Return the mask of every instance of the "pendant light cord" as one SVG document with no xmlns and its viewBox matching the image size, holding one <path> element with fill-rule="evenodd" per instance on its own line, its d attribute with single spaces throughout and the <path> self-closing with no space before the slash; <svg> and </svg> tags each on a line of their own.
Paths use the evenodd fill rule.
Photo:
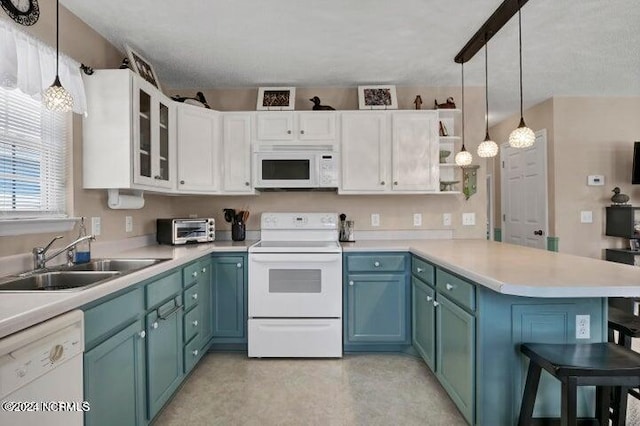
<svg viewBox="0 0 640 426">
<path fill-rule="evenodd" d="M 465 113 L 464 98 L 465 100 L 464 91 L 464 62 L 461 63 L 462 96 L 462 146 L 461 151 L 462 151 L 466 150 L 465 145 Z"/>
<path fill-rule="evenodd" d="M 523 117 L 523 90 L 522 67 L 522 41 L 521 18 L 521 10 L 519 6 L 518 13 L 519 37 L 519 66 L 520 74 L 519 72 L 520 78 L 520 101 L 521 121 Z"/>
<path fill-rule="evenodd" d="M 485 44 L 485 91 L 486 123 L 486 140 L 490 139 L 489 138 L 488 127 L 489 129 L 488 122 L 488 68 L 488 48 L 487 50 L 488 41 L 486 41 Z"/>
<path fill-rule="evenodd" d="M 56 0 L 56 77 L 58 77 L 59 73 L 59 0 Z"/>
</svg>

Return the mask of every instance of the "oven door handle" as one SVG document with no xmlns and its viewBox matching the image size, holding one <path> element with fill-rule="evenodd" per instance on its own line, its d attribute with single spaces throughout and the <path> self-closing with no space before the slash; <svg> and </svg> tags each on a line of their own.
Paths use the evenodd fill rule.
<svg viewBox="0 0 640 426">
<path fill-rule="evenodd" d="M 251 253 L 249 256 L 249 261 L 259 263 L 286 263 L 293 265 L 298 262 L 311 263 L 333 263 L 341 261 L 341 255 L 338 253 L 332 254 L 310 253 L 290 253 L 268 254 L 263 254 Z M 295 255 L 295 259 L 291 258 Z"/>
</svg>

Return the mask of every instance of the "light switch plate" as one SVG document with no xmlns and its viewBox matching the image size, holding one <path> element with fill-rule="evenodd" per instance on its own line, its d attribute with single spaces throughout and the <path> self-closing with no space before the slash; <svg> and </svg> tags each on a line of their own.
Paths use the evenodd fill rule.
<svg viewBox="0 0 640 426">
<path fill-rule="evenodd" d="M 380 226 L 380 215 L 376 213 L 372 214 L 371 215 L 371 226 L 376 227 Z"/>
<path fill-rule="evenodd" d="M 99 217 L 92 217 L 91 220 L 91 230 L 92 235 L 97 236 L 101 235 L 101 218 Z"/>
<path fill-rule="evenodd" d="M 413 216 L 413 225 L 416 227 L 420 227 L 422 224 L 422 214 L 420 213 L 414 213 Z"/>
<path fill-rule="evenodd" d="M 593 223 L 593 216 L 592 211 L 581 211 L 580 215 L 581 221 L 581 223 Z"/>
<path fill-rule="evenodd" d="M 125 232 L 130 233 L 128 232 L 132 232 L 133 228 L 133 221 L 132 216 L 126 216 L 125 219 Z"/>
<path fill-rule="evenodd" d="M 462 224 L 465 226 L 471 226 L 475 225 L 475 213 L 471 212 L 472 213 L 463 213 L 462 216 Z"/>
</svg>

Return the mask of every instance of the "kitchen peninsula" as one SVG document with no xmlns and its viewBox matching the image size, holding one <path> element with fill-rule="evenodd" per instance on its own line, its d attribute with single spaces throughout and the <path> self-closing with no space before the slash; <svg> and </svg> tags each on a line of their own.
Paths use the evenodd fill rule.
<svg viewBox="0 0 640 426">
<path fill-rule="evenodd" d="M 482 240 L 363 240 L 343 244 L 344 288 L 359 286 L 349 286 L 350 267 L 364 268 L 371 260 L 371 269 L 402 268 L 409 284 L 409 276 L 414 290 L 405 292 L 408 322 L 406 326 L 414 347 L 427 363 L 470 424 L 495 425 L 512 423 L 517 416 L 527 365 L 517 350 L 520 342 L 598 342 L 606 340 L 607 297 L 640 297 L 640 277 L 632 266 Z M 217 253 L 232 252 L 243 254 L 250 244 L 216 242 L 189 247 L 150 246 L 112 255 L 131 257 L 171 258 L 166 262 L 84 291 L 56 293 L 0 293 L 0 338 L 75 308 L 108 300 L 131 286 Z M 543 379 L 536 414 L 555 415 L 560 402 L 557 384 Z M 576 315 L 589 315 L 590 324 L 586 338 L 576 340 Z M 590 404 L 589 392 L 579 395 L 583 414 Z M 387 265 L 387 255 L 406 259 L 402 265 Z M 429 349 L 428 332 L 432 331 L 432 353 Z M 348 309 L 348 301 L 345 297 L 343 309 Z M 345 327 L 349 317 L 348 312 L 344 314 Z M 433 316 L 429 317 L 429 308 L 433 307 Z"/>
</svg>

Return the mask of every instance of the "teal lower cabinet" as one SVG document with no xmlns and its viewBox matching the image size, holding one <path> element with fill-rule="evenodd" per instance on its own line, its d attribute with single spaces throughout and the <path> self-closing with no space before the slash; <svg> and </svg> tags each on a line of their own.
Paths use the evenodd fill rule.
<svg viewBox="0 0 640 426">
<path fill-rule="evenodd" d="M 213 346 L 218 348 L 239 349 L 246 349 L 247 337 L 247 254 L 237 255 L 214 255 L 212 259 L 212 282 L 211 293 Z"/>
<path fill-rule="evenodd" d="M 436 332 L 436 322 L 434 301 L 435 299 L 435 290 L 424 282 L 412 276 L 412 343 L 415 350 L 419 353 L 431 370 L 435 370 L 436 366 L 435 362 Z"/>
<path fill-rule="evenodd" d="M 199 347 L 200 351 L 205 352 L 213 336 L 213 302 L 212 298 L 213 280 L 213 267 L 211 257 L 201 261 L 201 269 L 203 273 L 201 278 L 199 291 L 200 293 L 199 304 L 201 316 L 200 319 L 201 326 L 199 331 L 200 335 L 199 339 L 200 343 Z"/>
<path fill-rule="evenodd" d="M 183 378 L 183 364 L 184 360 L 183 341 L 183 329 L 182 296 L 174 296 L 176 297 L 146 315 L 147 335 L 147 368 L 148 418 L 152 420 L 178 387 Z"/>
<path fill-rule="evenodd" d="M 436 344 L 437 349 L 436 360 L 436 375 L 445 389 L 468 422 L 473 424 L 474 415 L 475 373 L 475 317 L 458 306 L 439 292 L 436 297 Z"/>
<path fill-rule="evenodd" d="M 85 413 L 85 426 L 138 425 L 146 424 L 145 417 L 145 347 L 144 342 L 145 332 L 141 319 L 126 327 L 84 354 L 84 399 L 90 403 L 91 409 Z"/>
<path fill-rule="evenodd" d="M 436 265 L 434 275 L 430 274 L 429 263 L 414 256 L 412 260 L 412 291 L 413 346 L 426 362 L 470 425 L 512 425 L 517 423 L 529 361 L 519 353 L 519 345 L 526 342 L 549 343 L 591 343 L 607 341 L 607 298 L 537 298 L 513 296 L 497 293 Z M 560 383 L 543 371 L 534 411 L 534 417 L 560 417 Z M 594 389 L 581 387 L 578 391 L 578 417 L 590 417 L 594 415 L 595 399 Z M 591 326 L 590 339 L 576 340 L 576 315 L 590 315 Z"/>
</svg>

